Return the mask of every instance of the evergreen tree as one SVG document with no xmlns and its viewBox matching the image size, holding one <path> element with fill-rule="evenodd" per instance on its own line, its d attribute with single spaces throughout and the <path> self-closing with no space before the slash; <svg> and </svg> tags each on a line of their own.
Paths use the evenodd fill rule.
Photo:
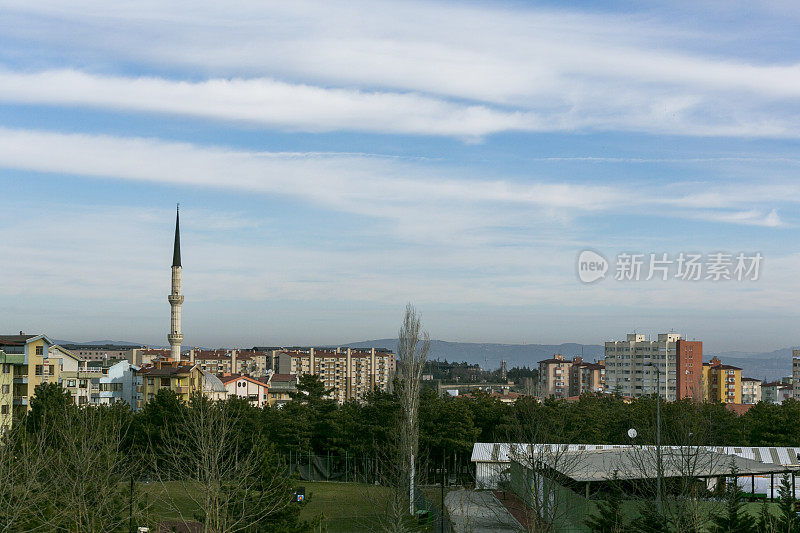
<svg viewBox="0 0 800 533">
<path fill-rule="evenodd" d="M 779 514 L 777 522 L 777 531 L 781 533 L 800 533 L 800 521 L 797 516 L 795 510 L 795 499 L 789 474 L 783 474 L 779 490 Z"/>
<path fill-rule="evenodd" d="M 745 505 L 742 500 L 742 491 L 737 482 L 737 471 L 735 466 L 732 468 L 733 478 L 727 485 L 726 498 L 726 508 L 725 512 L 712 517 L 712 525 L 710 529 L 711 533 L 756 533 L 756 519 L 746 510 Z"/>
<path fill-rule="evenodd" d="M 668 519 L 656 508 L 652 501 L 646 501 L 638 507 L 639 515 L 631 522 L 631 530 L 642 533 L 672 533 L 670 528 Z"/>
<path fill-rule="evenodd" d="M 758 522 L 758 527 L 757 529 L 759 533 L 775 533 L 777 529 L 777 518 L 770 510 L 766 500 L 763 500 L 761 504 Z"/>
<path fill-rule="evenodd" d="M 607 500 L 599 502 L 597 506 L 597 513 L 589 516 L 585 521 L 586 526 L 590 528 L 593 533 L 621 533 L 627 530 L 625 523 L 625 518 L 621 508 L 622 500 L 620 492 L 616 482 L 616 472 L 615 474 L 610 493 Z"/>
</svg>

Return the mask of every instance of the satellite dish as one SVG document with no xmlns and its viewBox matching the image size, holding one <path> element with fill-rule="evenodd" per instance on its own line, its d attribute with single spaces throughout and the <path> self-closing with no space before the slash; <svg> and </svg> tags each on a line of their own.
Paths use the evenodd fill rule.
<svg viewBox="0 0 800 533">
<path fill-rule="evenodd" d="M 637 431 L 634 428 L 630 428 L 627 433 L 630 438 L 633 439 L 638 435 Z"/>
</svg>

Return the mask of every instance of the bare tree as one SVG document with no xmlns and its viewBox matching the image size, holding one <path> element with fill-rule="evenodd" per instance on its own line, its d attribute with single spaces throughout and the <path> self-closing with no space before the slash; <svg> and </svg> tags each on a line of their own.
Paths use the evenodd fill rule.
<svg viewBox="0 0 800 533">
<path fill-rule="evenodd" d="M 430 338 L 427 332 L 422 331 L 420 319 L 413 305 L 409 303 L 406 307 L 403 324 L 398 334 L 398 363 L 397 367 L 398 393 L 402 415 L 399 439 L 400 471 L 408 474 L 409 513 L 414 514 L 415 462 L 418 458 L 419 426 L 418 418 L 421 377 L 430 347 Z"/>
<path fill-rule="evenodd" d="M 245 530 L 252 531 L 269 530 L 269 523 L 291 504 L 291 488 L 285 470 L 269 451 L 267 443 L 258 441 L 255 436 L 247 434 L 238 427 L 241 421 L 237 412 L 224 402 L 213 402 L 198 395 L 193 398 L 176 427 L 169 428 L 167 441 L 163 450 L 166 467 L 157 474 L 167 501 L 184 524 L 194 521 L 202 522 L 204 533 L 232 533 Z M 195 510 L 194 516 L 186 516 L 180 500 L 190 501 Z"/>
<path fill-rule="evenodd" d="M 576 501 L 584 501 L 578 497 L 584 486 L 571 486 L 569 475 L 576 475 L 585 469 L 586 451 L 584 446 L 569 446 L 577 436 L 568 424 L 567 413 L 560 401 L 550 400 L 540 403 L 531 397 L 517 404 L 514 423 L 508 435 L 509 447 L 508 454 L 511 461 L 511 488 L 523 500 L 526 529 L 532 532 L 553 532 L 566 525 L 580 524 L 583 517 L 579 515 L 582 510 L 575 508 Z"/>
<path fill-rule="evenodd" d="M 0 533 L 16 531 L 34 531 L 47 529 L 40 519 L 43 513 L 43 506 L 47 503 L 41 483 L 44 473 L 51 469 L 51 455 L 47 452 L 44 439 L 41 434 L 26 435 L 23 426 L 18 424 L 6 433 L 0 441 Z"/>
<path fill-rule="evenodd" d="M 90 532 L 113 531 L 127 528 L 131 521 L 139 525 L 148 524 L 146 495 L 136 489 L 140 462 L 127 455 L 123 445 L 129 425 L 126 409 L 91 406 L 79 409 L 69 409 L 61 413 L 52 413 L 47 425 L 38 431 L 46 438 L 46 453 L 50 456 L 47 471 L 41 472 L 40 485 L 47 503 L 39 514 L 39 518 L 48 531 L 83 531 Z"/>
</svg>

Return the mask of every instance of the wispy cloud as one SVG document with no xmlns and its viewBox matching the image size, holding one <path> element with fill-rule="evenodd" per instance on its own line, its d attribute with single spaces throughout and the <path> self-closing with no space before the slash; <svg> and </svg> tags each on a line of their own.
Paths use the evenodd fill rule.
<svg viewBox="0 0 800 533">
<path fill-rule="evenodd" d="M 148 139 L 0 128 L 0 167 L 90 177 L 119 179 L 283 195 L 344 212 L 386 220 L 396 228 L 397 233 L 411 239 L 441 240 L 452 244 L 460 239 L 482 239 L 481 235 L 505 233 L 492 228 L 528 228 L 542 221 L 563 225 L 574 218 L 613 211 L 624 203 L 631 206 L 626 212 L 647 215 L 652 207 L 673 206 L 662 215 L 689 218 L 701 217 L 727 223 L 774 227 L 782 225 L 775 206 L 780 203 L 800 203 L 800 188 L 792 184 L 741 184 L 736 187 L 723 187 L 714 182 L 649 184 L 633 190 L 622 184 L 597 185 L 569 179 L 557 181 L 459 178 L 445 168 L 425 166 L 424 162 L 357 154 L 250 152 L 222 147 Z M 764 210 L 753 209 L 753 202 L 758 201 Z M 702 211 L 683 211 L 688 206 Z"/>
<path fill-rule="evenodd" d="M 308 131 L 354 130 L 375 132 L 447 135 L 471 139 L 502 131 L 630 131 L 682 135 L 796 138 L 800 127 L 800 59 L 783 57 L 761 62 L 738 57 L 736 49 L 725 55 L 689 46 L 684 30 L 640 17 L 535 8 L 378 1 L 342 4 L 298 1 L 285 4 L 198 6 L 144 2 L 119 10 L 101 2 L 85 0 L 66 7 L 52 3 L 2 2 L 13 15 L 2 29 L 10 37 L 47 50 L 42 61 L 66 70 L 45 70 L 38 73 L 5 72 L 2 85 L 9 100 L 174 113 Z M 119 57 L 136 65 L 137 76 L 119 76 Z M 691 41 L 701 44 L 707 36 L 698 33 Z M 73 40 L 76 33 L 84 36 L 78 44 Z M 61 59 L 65 49 L 71 59 Z"/>
</svg>

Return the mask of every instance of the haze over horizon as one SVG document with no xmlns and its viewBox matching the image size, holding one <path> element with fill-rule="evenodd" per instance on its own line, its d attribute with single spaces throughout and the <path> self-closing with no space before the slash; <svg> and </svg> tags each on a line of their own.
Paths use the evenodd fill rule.
<svg viewBox="0 0 800 533">
<path fill-rule="evenodd" d="M 704 341 L 706 351 L 766 352 L 798 345 L 796 294 L 800 294 L 800 180 L 800 46 L 796 37 L 800 9 L 793 3 L 676 2 L 642 5 L 544 2 L 295 2 L 273 5 L 140 2 L 122 7 L 95 0 L 61 3 L 0 1 L 0 186 L 3 196 L 0 332 L 42 332 L 61 339 L 117 339 L 166 345 L 170 264 L 175 202 L 181 203 L 185 345 L 333 344 L 394 337 L 407 301 L 415 303 L 432 338 L 463 342 L 603 344 L 635 330 L 653 335 L 672 330 Z M 621 252 L 677 256 L 681 253 L 762 254 L 758 280 L 615 280 L 613 261 Z M 607 278 L 587 285 L 576 276 L 577 254 L 591 248 L 612 262 Z"/>
</svg>

